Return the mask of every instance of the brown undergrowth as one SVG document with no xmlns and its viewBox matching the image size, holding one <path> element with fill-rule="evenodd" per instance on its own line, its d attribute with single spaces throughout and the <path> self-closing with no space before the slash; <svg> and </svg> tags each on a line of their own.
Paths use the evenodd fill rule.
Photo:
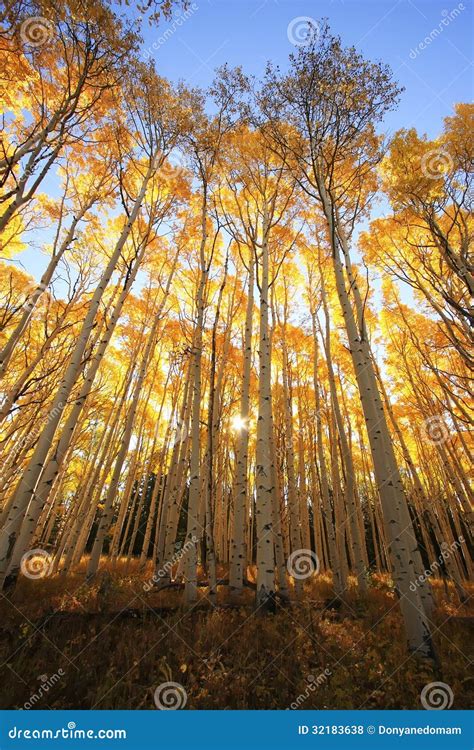
<svg viewBox="0 0 474 750">
<path fill-rule="evenodd" d="M 419 709 L 421 689 L 429 682 L 444 681 L 454 693 L 453 708 L 468 708 L 472 703 L 474 682 L 468 676 L 472 650 L 469 634 L 474 614 L 473 603 L 461 605 L 452 589 L 435 580 L 436 609 L 432 619 L 438 667 L 406 651 L 397 601 L 385 577 L 375 575 L 367 595 L 359 596 L 354 586 L 348 590 L 344 606 L 334 606 L 330 576 L 321 575 L 305 583 L 303 597 L 285 608 L 278 602 L 276 613 L 261 616 L 253 610 L 253 592 L 246 588 L 237 606 L 230 606 L 227 587 L 219 587 L 216 603 L 210 603 L 206 588 L 200 588 L 198 603 L 188 610 L 181 607 L 182 591 L 145 592 L 144 586 L 152 572 L 123 562 L 102 572 L 92 584 L 84 583 L 85 562 L 74 575 L 38 580 L 21 579 L 14 593 L 0 601 L 0 654 L 3 675 L 0 690 L 1 708 L 104 709 L 155 709 L 153 694 L 158 685 L 171 681 L 182 685 L 187 696 L 186 709 L 283 709 L 297 706 L 302 709 Z"/>
</svg>

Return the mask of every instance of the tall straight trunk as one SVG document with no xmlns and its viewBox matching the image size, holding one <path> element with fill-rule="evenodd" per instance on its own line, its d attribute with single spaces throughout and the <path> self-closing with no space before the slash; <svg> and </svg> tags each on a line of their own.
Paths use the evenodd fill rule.
<svg viewBox="0 0 474 750">
<path fill-rule="evenodd" d="M 340 473 L 339 468 L 339 455 L 337 441 L 336 428 L 333 409 L 331 410 L 328 422 L 328 433 L 330 450 L 331 470 L 332 500 L 334 512 L 335 539 L 339 563 L 344 584 L 344 588 L 348 587 L 347 579 L 349 570 L 347 548 L 350 547 L 350 539 L 345 518 L 342 497 Z"/>
<path fill-rule="evenodd" d="M 298 470 L 299 484 L 300 506 L 301 528 L 302 546 L 306 549 L 311 549 L 311 540 L 308 505 L 308 492 L 306 468 L 305 457 L 305 441 L 304 418 L 307 414 L 303 410 L 303 405 L 301 395 L 301 385 L 300 378 L 296 375 L 297 393 L 298 419 L 298 438 L 297 442 L 298 456 Z M 298 362 L 295 370 L 299 371 Z"/>
<path fill-rule="evenodd" d="M 197 540 L 201 537 L 202 526 L 200 522 L 201 488 L 202 484 L 201 463 L 201 433 L 200 426 L 202 379 L 202 359 L 205 298 L 208 276 L 208 267 L 206 258 L 207 234 L 207 221 L 208 211 L 206 186 L 204 186 L 201 214 L 201 239 L 199 255 L 200 263 L 200 275 L 196 303 L 196 321 L 193 339 L 193 360 L 191 438 L 190 476 L 187 524 L 186 543 L 188 547 L 185 562 L 185 581 L 184 600 L 186 604 L 193 604 L 197 599 Z"/>
<path fill-rule="evenodd" d="M 214 523 L 214 516 L 216 507 L 214 493 L 214 453 L 216 448 L 219 419 L 220 388 L 222 387 L 222 377 L 218 377 L 216 382 L 217 348 L 217 332 L 220 316 L 222 300 L 227 280 L 228 264 L 228 254 L 224 266 L 224 272 L 217 299 L 215 317 L 212 330 L 208 409 L 207 418 L 207 439 L 206 454 L 203 469 L 205 508 L 205 535 L 207 556 L 209 584 L 208 595 L 212 602 L 217 595 L 216 556 L 215 552 Z"/>
<path fill-rule="evenodd" d="M 316 460 L 309 460 L 310 480 L 310 492 L 312 512 L 313 528 L 313 544 L 315 552 L 319 561 L 320 570 L 325 570 L 330 567 L 325 553 L 321 520 L 321 489 L 319 483 L 319 478 L 317 468 Z M 310 440 L 311 452 L 313 452 L 313 436 L 311 433 Z"/>
<path fill-rule="evenodd" d="M 187 437 L 192 395 L 191 381 L 192 367 L 188 365 L 184 385 L 184 392 L 179 414 L 178 431 L 173 446 L 166 484 L 164 489 L 160 516 L 156 535 L 154 556 L 157 573 L 160 569 L 164 573 L 163 582 L 169 581 L 169 575 L 166 568 L 162 569 L 163 564 L 171 559 L 173 555 L 179 518 L 179 510 L 181 502 L 183 481 L 188 455 L 188 441 Z"/>
<path fill-rule="evenodd" d="M 329 495 L 329 486 L 326 462 L 324 454 L 322 424 L 322 411 L 318 369 L 319 363 L 319 348 L 317 336 L 317 322 L 316 313 L 313 309 L 312 316 L 313 350 L 313 377 L 315 397 L 316 417 L 316 442 L 321 485 L 322 503 L 328 546 L 329 560 L 333 576 L 333 583 L 336 596 L 342 596 L 346 584 L 337 547 L 333 517 Z"/>
<path fill-rule="evenodd" d="M 162 519 L 161 523 L 166 523 L 165 530 L 163 553 L 160 545 L 156 557 L 156 567 L 158 571 L 162 562 L 171 560 L 174 553 L 181 508 L 184 501 L 184 497 L 186 490 L 186 476 L 189 459 L 190 448 L 188 439 L 187 438 L 180 441 L 178 458 L 176 466 L 176 472 L 172 478 L 169 498 L 165 504 L 162 513 Z M 190 423 L 189 422 L 191 411 L 192 389 L 190 386 L 189 389 L 186 417 L 186 424 Z M 166 508 L 169 508 L 166 516 Z"/>
<path fill-rule="evenodd" d="M 333 211 L 325 195 L 324 206 L 331 240 L 337 292 L 343 316 L 369 438 L 378 489 L 380 496 L 389 544 L 393 573 L 400 599 L 400 605 L 405 625 L 409 648 L 429 657 L 433 657 L 433 648 L 428 621 L 419 591 L 413 591 L 410 585 L 421 573 L 421 569 L 418 546 L 409 514 L 406 498 L 393 451 L 393 446 L 377 386 L 373 364 L 369 350 L 364 321 L 364 308 L 351 267 L 347 243 L 341 226 L 335 226 Z M 357 309 L 357 323 L 347 289 L 340 254 L 341 245 L 346 263 L 346 271 Z"/>
<path fill-rule="evenodd" d="M 300 500 L 296 480 L 293 423 L 292 400 L 288 377 L 289 363 L 288 355 L 285 337 L 285 330 L 283 329 L 282 351 L 283 357 L 282 375 L 283 385 L 285 436 L 287 479 L 287 497 L 289 510 L 290 526 L 290 536 L 291 546 L 290 553 L 296 553 L 302 549 L 300 506 Z M 296 576 L 294 582 L 296 593 L 300 594 L 302 590 L 302 580 Z"/>
<path fill-rule="evenodd" d="M 365 522 L 359 490 L 359 483 L 355 467 L 353 464 L 354 492 L 357 519 L 359 530 L 360 538 L 362 542 L 362 551 L 364 563 L 367 570 L 369 566 L 366 539 Z M 342 414 L 344 418 L 344 423 L 346 427 L 347 441 L 349 454 L 352 459 L 353 453 L 353 445 L 351 420 L 349 410 L 347 406 L 345 390 L 341 377 L 340 370 L 338 373 L 339 393 L 341 398 Z"/>
<path fill-rule="evenodd" d="M 373 405 L 376 411 L 375 416 L 377 429 L 372 425 L 372 433 L 377 434 L 378 428 L 383 439 L 383 456 L 386 461 L 390 484 L 390 488 L 397 498 L 402 532 L 403 543 L 408 551 L 409 563 L 413 568 L 418 578 L 422 577 L 424 568 L 417 538 L 415 533 L 403 484 L 395 454 L 393 440 L 388 427 L 388 423 L 379 390 L 369 338 L 365 322 L 364 307 L 356 276 L 353 271 L 347 239 L 344 231 L 339 231 L 339 238 L 344 257 L 344 263 L 350 288 L 353 294 L 361 341 L 365 357 L 368 363 L 367 376 L 370 391 L 374 394 Z M 428 616 L 432 612 L 434 605 L 433 595 L 428 581 L 422 580 L 419 590 L 419 596 L 425 612 Z M 430 633 L 420 647 L 424 653 L 434 653 Z"/>
<path fill-rule="evenodd" d="M 360 533 L 358 513 L 356 505 L 356 490 L 354 466 L 351 452 L 347 438 L 338 398 L 333 368 L 330 335 L 330 321 L 324 282 L 321 273 L 321 287 L 322 299 L 326 322 L 325 335 L 322 336 L 325 352 L 331 396 L 331 402 L 340 442 L 345 471 L 345 526 L 348 520 L 353 547 L 353 552 L 355 567 L 355 572 L 360 590 L 365 592 L 367 588 L 364 550 L 365 542 Z"/>
<path fill-rule="evenodd" d="M 256 606 L 263 609 L 273 608 L 275 588 L 275 567 L 272 512 L 274 491 L 271 444 L 272 440 L 271 379 L 271 358 L 269 328 L 269 256 L 267 222 L 265 216 L 264 221 L 261 255 L 259 355 L 259 389 L 256 456 L 256 522 L 257 544 L 257 577 Z"/>
<path fill-rule="evenodd" d="M 364 484 L 366 502 L 370 523 L 376 568 L 379 573 L 383 571 L 382 560 L 377 533 L 375 514 L 372 504 L 373 492 L 371 478 L 369 474 L 370 469 L 367 465 L 365 448 L 364 447 L 363 440 L 360 428 L 358 427 L 359 448 L 361 457 L 362 469 L 362 473 Z"/>
<path fill-rule="evenodd" d="M 281 599 L 288 599 L 289 597 L 286 560 L 282 527 L 282 519 L 281 506 L 282 502 L 280 484 L 277 467 L 275 437 L 273 426 L 271 431 L 272 439 L 271 443 L 272 459 L 272 481 L 274 486 L 272 512 L 273 530 L 275 554 L 276 569 L 278 588 L 278 592 Z"/>
<path fill-rule="evenodd" d="M 233 517 L 229 583 L 231 591 L 241 592 L 243 584 L 243 579 L 246 574 L 246 561 L 245 546 L 247 519 L 248 467 L 249 422 L 250 402 L 250 384 L 252 353 L 253 313 L 254 302 L 255 264 L 253 249 L 250 254 L 249 265 L 247 302 L 243 346 L 243 370 L 240 409 L 240 417 L 242 428 L 237 432 L 236 441 L 235 468 L 235 477 L 233 489 Z"/>
</svg>

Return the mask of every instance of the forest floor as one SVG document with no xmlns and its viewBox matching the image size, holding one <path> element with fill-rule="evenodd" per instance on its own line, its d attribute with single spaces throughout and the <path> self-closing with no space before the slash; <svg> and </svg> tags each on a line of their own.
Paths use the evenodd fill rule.
<svg viewBox="0 0 474 750">
<path fill-rule="evenodd" d="M 86 585 L 85 561 L 74 575 L 33 580 L 21 578 L 14 593 L 0 599 L 0 657 L 3 677 L 0 683 L 0 708 L 103 709 L 155 709 L 155 688 L 169 681 L 181 685 L 186 709 L 421 709 L 420 694 L 425 685 L 439 680 L 448 685 L 454 697 L 452 708 L 463 709 L 472 707 L 474 696 L 472 632 L 474 601 L 461 605 L 453 590 L 434 580 L 436 609 L 432 617 L 432 631 L 439 662 L 437 666 L 407 652 L 398 604 L 385 576 L 372 576 L 370 590 L 362 596 L 350 587 L 343 609 L 333 607 L 330 578 L 322 574 L 305 583 L 301 600 L 283 608 L 278 602 L 275 614 L 260 615 L 253 610 L 253 590 L 245 589 L 240 606 L 229 608 L 227 588 L 219 587 L 217 605 L 211 604 L 204 588 L 200 590 L 198 603 L 188 610 L 182 607 L 182 591 L 144 592 L 152 568 L 140 573 L 136 562 L 128 567 L 123 563 Z"/>
</svg>

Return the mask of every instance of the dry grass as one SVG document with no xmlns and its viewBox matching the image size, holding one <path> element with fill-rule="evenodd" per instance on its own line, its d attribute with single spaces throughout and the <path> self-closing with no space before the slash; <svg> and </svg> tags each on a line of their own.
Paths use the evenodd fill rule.
<svg viewBox="0 0 474 750">
<path fill-rule="evenodd" d="M 354 588 L 348 592 L 346 608 L 339 610 L 326 606 L 333 595 L 329 577 L 319 576 L 306 586 L 302 600 L 285 609 L 279 605 L 275 614 L 262 616 L 252 610 L 253 591 L 244 590 L 240 607 L 227 608 L 227 588 L 220 587 L 216 609 L 208 601 L 205 588 L 200 590 L 198 605 L 189 611 L 181 608 L 182 592 L 144 593 L 143 586 L 152 570 L 141 571 L 135 562 L 128 566 L 121 562 L 90 585 L 84 583 L 85 560 L 75 575 L 34 581 L 22 578 L 13 596 L 0 602 L 1 629 L 0 656 L 4 674 L 0 690 L 1 708 L 22 708 L 46 678 L 62 670 L 65 674 L 33 704 L 35 708 L 99 709 L 154 708 L 153 693 L 158 684 L 174 680 L 185 687 L 188 709 L 269 709 L 289 707 L 300 695 L 299 708 L 343 709 L 356 708 L 420 708 L 419 694 L 424 685 L 437 679 L 449 684 L 454 694 L 453 708 L 468 708 L 472 703 L 473 681 L 468 676 L 472 652 L 469 632 L 474 608 L 460 604 L 452 590 L 435 581 L 437 607 L 434 617 L 434 638 L 440 661 L 438 668 L 406 651 L 397 602 L 384 577 L 375 577 L 367 596 L 359 597 Z M 311 675 L 318 677 L 326 669 L 331 673 L 309 690 Z"/>
</svg>

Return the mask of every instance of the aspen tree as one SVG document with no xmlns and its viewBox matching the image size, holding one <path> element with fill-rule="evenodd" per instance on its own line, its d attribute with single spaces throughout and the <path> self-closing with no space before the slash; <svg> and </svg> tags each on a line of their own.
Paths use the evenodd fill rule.
<svg viewBox="0 0 474 750">
<path fill-rule="evenodd" d="M 204 317 L 207 304 L 208 278 L 220 228 L 213 231 L 211 240 L 209 209 L 210 195 L 217 177 L 220 150 L 225 137 L 233 128 L 239 113 L 239 99 L 247 84 L 238 70 L 232 74 L 225 68 L 220 70 L 209 92 L 214 99 L 217 112 L 211 119 L 204 114 L 202 95 L 196 99 L 194 111 L 194 126 L 188 137 L 188 149 L 193 170 L 200 184 L 200 239 L 198 256 L 199 268 L 199 278 L 196 297 L 196 313 L 193 337 L 193 375 L 192 390 L 190 478 L 186 541 L 189 545 L 185 560 L 185 601 L 188 605 L 197 599 L 197 548 L 195 540 L 200 536 L 199 510 L 201 502 L 202 475 L 200 470 L 201 456 L 201 440 L 200 419 L 202 388 L 202 362 Z"/>
<path fill-rule="evenodd" d="M 370 174 L 378 160 L 377 141 L 373 134 L 373 125 L 396 100 L 398 93 L 387 67 L 367 62 L 353 49 L 344 50 L 339 40 L 331 35 L 327 25 L 323 25 L 319 36 L 292 56 L 290 73 L 281 81 L 270 68 L 260 99 L 260 105 L 272 124 L 272 134 L 282 149 L 289 149 L 296 176 L 321 210 L 325 220 L 332 253 L 336 287 L 345 325 L 366 422 L 387 532 L 390 536 L 391 560 L 410 648 L 430 657 L 433 653 L 429 625 L 419 591 L 409 584 L 421 574 L 419 553 L 385 415 L 378 390 L 367 339 L 363 303 L 352 267 L 349 250 L 350 237 L 357 220 L 369 202 L 372 186 Z M 339 105 L 333 117 L 331 103 L 336 98 Z M 287 124 L 294 127 L 294 133 L 288 134 Z M 366 176 L 362 187 L 358 174 Z M 284 117 L 285 128 L 280 124 Z"/>
</svg>

